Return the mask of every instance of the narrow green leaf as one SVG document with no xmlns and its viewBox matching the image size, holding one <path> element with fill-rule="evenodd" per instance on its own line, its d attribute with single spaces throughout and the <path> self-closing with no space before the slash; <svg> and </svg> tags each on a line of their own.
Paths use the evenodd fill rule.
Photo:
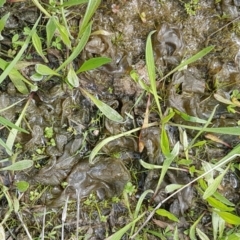
<svg viewBox="0 0 240 240">
<path fill-rule="evenodd" d="M 161 216 L 166 217 L 171 220 L 177 222 L 179 222 L 179 220 L 175 215 L 164 209 L 158 209 L 157 211 L 156 209 L 156 213 Z"/>
<path fill-rule="evenodd" d="M 87 26 L 88 25 L 90 20 L 95 12 L 99 6 L 101 2 L 101 0 L 89 0 L 88 3 L 87 8 L 85 12 L 85 14 L 81 23 L 79 27 L 78 39 L 79 38 L 80 38 L 85 30 Z"/>
<path fill-rule="evenodd" d="M 173 240 L 179 240 L 179 237 L 178 228 L 176 225 L 175 228 L 174 233 Z"/>
<path fill-rule="evenodd" d="M 226 198 L 224 196 L 217 192 L 216 191 L 213 195 L 213 197 L 214 197 L 221 202 L 226 205 L 230 206 L 235 207 L 235 204 L 231 202 Z"/>
<path fill-rule="evenodd" d="M 38 0 L 32 0 L 32 1 L 39 9 L 41 11 L 49 18 L 52 16 L 44 9 L 46 8 L 43 8 L 41 4 L 40 4 Z"/>
<path fill-rule="evenodd" d="M 15 69 L 14 68 L 10 71 L 9 75 L 9 79 L 10 78 L 12 82 L 19 92 L 25 95 L 29 94 L 29 91 L 26 85 L 23 80 L 23 78 L 19 72 Z"/>
<path fill-rule="evenodd" d="M 66 2 L 65 2 L 60 6 L 65 7 L 69 7 L 78 5 L 83 4 L 88 2 L 90 0 L 70 0 Z"/>
<path fill-rule="evenodd" d="M 36 32 L 34 32 L 32 36 L 32 42 L 34 47 L 37 52 L 43 59 L 47 64 L 48 61 L 46 57 L 45 58 L 42 48 L 42 44 L 40 38 Z"/>
<path fill-rule="evenodd" d="M 6 239 L 5 231 L 4 228 L 2 224 L 0 224 L 0 239 Z M 3 5 L 5 2 L 4 0 L 4 2 Z M 2 7 L 1 5 L 0 7 Z"/>
<path fill-rule="evenodd" d="M 0 0 L 0 7 L 4 7 L 3 6 L 6 2 L 6 0 Z M 4 238 L 3 237 L 3 239 L 4 239 Z"/>
<path fill-rule="evenodd" d="M 188 59 L 184 61 L 175 68 L 162 78 L 159 80 L 161 81 L 165 79 L 169 76 L 173 74 L 175 72 L 179 70 L 184 68 L 186 66 L 198 60 L 206 55 L 214 49 L 214 46 L 209 46 L 200 51 L 196 54 Z"/>
<path fill-rule="evenodd" d="M 5 170 L 14 171 L 19 171 L 24 170 L 33 166 L 33 161 L 31 160 L 21 160 L 21 161 L 13 163 L 12 165 L 5 167 L 0 169 L 0 171 L 7 171 Z"/>
<path fill-rule="evenodd" d="M 179 111 L 175 109 L 174 108 L 174 112 L 175 112 L 179 115 L 185 120 L 190 122 L 199 123 L 206 124 L 207 122 L 206 120 L 198 118 L 198 117 L 191 116 L 185 113 Z"/>
<path fill-rule="evenodd" d="M 40 15 L 29 34 L 21 48 L 13 60 L 6 68 L 0 76 L 0 85 L 4 79 L 8 76 L 11 71 L 20 59 L 27 48 L 30 41 L 34 32 L 35 32 L 37 26 L 41 18 L 41 15 Z"/>
<path fill-rule="evenodd" d="M 142 214 L 137 218 L 122 228 L 112 235 L 105 239 L 106 240 L 121 240 L 123 235 L 131 228 L 133 224 L 134 224 L 142 218 L 145 214 L 144 212 L 143 214 Z"/>
<path fill-rule="evenodd" d="M 218 231 L 219 221 L 221 218 L 216 212 L 212 212 L 212 222 L 213 232 L 213 236 L 214 240 L 217 240 Z"/>
<path fill-rule="evenodd" d="M 170 149 L 168 136 L 166 130 L 165 131 L 165 126 L 163 123 L 160 139 L 160 147 L 162 151 L 162 152 L 164 155 L 165 156 L 170 153 Z"/>
<path fill-rule="evenodd" d="M 146 49 L 146 62 L 148 74 L 150 81 L 151 90 L 158 108 L 158 109 L 160 116 L 162 116 L 161 109 L 159 101 L 159 97 L 157 93 L 156 80 L 156 76 L 154 59 L 152 46 L 151 37 L 154 32 L 156 32 L 157 31 L 154 31 L 150 32 L 147 38 Z"/>
<path fill-rule="evenodd" d="M 200 221 L 204 215 L 203 213 L 194 223 L 190 228 L 189 236 L 191 240 L 196 240 L 197 239 L 196 236 L 196 227 L 197 225 Z"/>
<path fill-rule="evenodd" d="M 240 233 L 234 233 L 226 237 L 225 238 L 224 240 L 239 240 L 240 238 Z"/>
<path fill-rule="evenodd" d="M 58 21 L 58 19 L 54 18 L 53 19 L 53 20 L 57 29 L 59 32 L 61 39 L 66 46 L 70 49 L 72 48 L 71 45 L 71 40 L 70 42 L 68 31 L 65 26 L 61 25 Z"/>
<path fill-rule="evenodd" d="M 85 95 L 90 98 L 92 102 L 96 105 L 103 114 L 109 119 L 116 122 L 121 123 L 124 121 L 123 117 L 115 110 L 103 102 L 96 98 L 92 95 L 82 88 L 80 88 L 81 90 L 84 94 Z"/>
<path fill-rule="evenodd" d="M 206 199 L 209 204 L 210 205 L 214 208 L 215 208 L 221 211 L 234 211 L 235 209 L 236 208 L 227 206 L 223 203 L 212 197 L 209 197 Z"/>
<path fill-rule="evenodd" d="M 171 111 L 173 112 L 171 112 L 166 116 L 162 118 L 161 123 L 164 124 L 168 123 L 174 116 L 175 114 L 175 112 Z"/>
<path fill-rule="evenodd" d="M 4 15 L 0 20 L 0 40 L 4 39 L 3 38 L 1 34 L 1 33 L 4 28 L 8 18 L 9 18 L 10 14 L 11 13 L 8 13 Z"/>
<path fill-rule="evenodd" d="M 61 77 L 60 73 L 59 75 L 58 73 L 47 66 L 42 64 L 36 64 L 35 67 L 36 72 L 41 75 L 54 75 L 59 76 Z"/>
<path fill-rule="evenodd" d="M 56 28 L 56 26 L 54 20 L 55 17 L 53 16 L 50 18 L 49 19 L 46 25 L 46 29 L 47 43 L 47 48 L 50 48 L 51 46 L 52 39 L 54 35 Z"/>
<path fill-rule="evenodd" d="M 12 155 L 13 153 L 11 150 L 1 138 L 0 139 L 0 145 L 4 148 L 9 152 L 9 155 Z"/>
<path fill-rule="evenodd" d="M 134 129 L 133 129 L 129 131 L 119 134 L 106 138 L 95 146 L 93 150 L 92 150 L 90 154 L 89 159 L 90 164 L 92 164 L 95 162 L 93 161 L 98 152 L 100 151 L 103 146 L 112 141 L 121 137 L 126 136 L 137 131 L 141 130 L 141 127 L 139 127 Z M 147 127 L 155 126 L 159 124 L 157 123 L 152 123 L 147 125 L 149 126 Z"/>
<path fill-rule="evenodd" d="M 78 69 L 76 73 L 78 74 L 82 72 L 87 71 L 98 68 L 99 67 L 103 65 L 111 62 L 111 58 L 101 57 L 95 57 L 97 58 L 92 58 L 84 62 L 80 68 Z"/>
<path fill-rule="evenodd" d="M 204 232 L 203 232 L 198 228 L 196 228 L 196 231 L 198 235 L 201 240 L 210 240 Z"/>
<path fill-rule="evenodd" d="M 216 211 L 217 214 L 224 219 L 227 223 L 235 225 L 240 225 L 240 217 L 237 216 L 233 214 L 228 212 L 224 212 L 220 211 L 221 212 Z"/>
<path fill-rule="evenodd" d="M 166 158 L 163 163 L 163 167 L 161 173 L 157 186 L 155 190 L 155 194 L 157 193 L 159 189 L 164 177 L 172 162 L 179 153 L 180 146 L 179 142 L 177 142 L 174 147 L 171 153 L 167 156 L 166 157 Z"/>
<path fill-rule="evenodd" d="M 182 187 L 184 186 L 180 184 L 170 184 L 165 187 L 165 192 L 168 193 L 174 192 L 176 190 L 181 188 Z"/>
<path fill-rule="evenodd" d="M 5 126 L 9 126 L 9 127 L 17 129 L 17 130 L 25 133 L 30 133 L 24 129 L 17 126 L 15 124 L 8 120 L 0 116 L 0 123 Z"/>
<path fill-rule="evenodd" d="M 74 71 L 73 67 L 71 63 L 67 76 L 67 80 L 70 84 L 71 86 L 75 87 L 79 87 L 79 80 L 77 75 L 76 74 L 75 69 Z"/>
<path fill-rule="evenodd" d="M 218 101 L 225 104 L 229 105 L 233 105 L 235 104 L 231 101 L 225 98 L 218 94 L 214 94 L 214 98 Z"/>
<path fill-rule="evenodd" d="M 219 186 L 223 178 L 227 171 L 228 171 L 229 167 L 225 169 L 224 172 L 214 179 L 214 180 L 208 187 L 205 191 L 203 195 L 203 198 L 204 200 L 213 195 Z"/>
<path fill-rule="evenodd" d="M 78 57 L 78 56 L 85 46 L 89 38 L 91 33 L 91 29 L 92 23 L 90 23 L 86 28 L 86 29 L 81 38 L 78 44 L 74 50 L 73 50 L 72 54 L 68 57 L 64 63 L 62 63 L 56 71 L 57 72 L 58 72 L 69 64 L 72 63 L 75 58 Z"/>
</svg>

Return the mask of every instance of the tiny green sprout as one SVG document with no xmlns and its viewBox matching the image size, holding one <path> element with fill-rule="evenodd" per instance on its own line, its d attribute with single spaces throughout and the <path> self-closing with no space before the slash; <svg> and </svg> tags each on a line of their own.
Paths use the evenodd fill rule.
<svg viewBox="0 0 240 240">
<path fill-rule="evenodd" d="M 44 154 L 45 150 L 45 148 L 39 148 L 35 150 L 37 151 L 36 152 L 40 155 Z"/>
<path fill-rule="evenodd" d="M 104 223 L 108 222 L 107 221 L 107 218 L 109 217 L 102 215 L 100 215 L 100 221 Z"/>
<path fill-rule="evenodd" d="M 112 198 L 112 202 L 115 203 L 119 203 L 120 201 L 119 197 L 115 196 L 113 197 Z"/>
<path fill-rule="evenodd" d="M 76 129 L 71 126 L 67 128 L 67 132 L 72 133 L 72 135 L 77 135 L 77 133 Z"/>
<path fill-rule="evenodd" d="M 136 188 L 135 187 L 131 182 L 129 182 L 125 185 L 124 190 L 124 192 L 130 195 L 130 196 L 136 192 Z"/>
<path fill-rule="evenodd" d="M 36 190 L 32 191 L 30 191 L 30 201 L 34 201 L 37 197 L 38 199 L 39 194 L 40 193 Z"/>
<path fill-rule="evenodd" d="M 62 50 L 62 46 L 61 39 L 60 37 L 57 37 L 53 43 L 52 41 L 52 46 L 58 49 L 58 50 Z"/>
<path fill-rule="evenodd" d="M 69 184 L 67 183 L 69 182 L 62 182 L 61 185 L 64 190 L 67 186 Z"/>
<path fill-rule="evenodd" d="M 23 147 L 20 143 L 16 143 L 15 145 L 16 149 L 22 149 Z"/>
<path fill-rule="evenodd" d="M 115 152 L 111 154 L 111 158 L 112 157 L 117 159 L 120 158 L 121 154 L 120 152 Z"/>
<path fill-rule="evenodd" d="M 56 146 L 56 143 L 54 139 L 52 137 L 48 143 L 47 141 L 47 145 L 52 146 Z"/>
<path fill-rule="evenodd" d="M 45 137 L 50 139 L 51 138 L 53 137 L 53 127 L 46 127 L 44 131 L 44 135 Z"/>
</svg>

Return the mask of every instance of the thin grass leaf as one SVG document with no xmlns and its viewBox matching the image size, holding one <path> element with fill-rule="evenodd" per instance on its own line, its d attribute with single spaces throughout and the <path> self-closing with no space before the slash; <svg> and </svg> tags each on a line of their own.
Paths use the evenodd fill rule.
<svg viewBox="0 0 240 240">
<path fill-rule="evenodd" d="M 0 85 L 4 79 L 8 76 L 11 71 L 20 59 L 27 48 L 30 41 L 34 32 L 36 31 L 36 27 L 37 27 L 39 22 L 41 18 L 41 14 L 35 23 L 29 34 L 21 48 L 15 57 L 12 61 L 6 68 L 0 76 Z"/>
<path fill-rule="evenodd" d="M 89 0 L 88 3 L 87 8 L 85 12 L 85 14 L 79 28 L 78 38 L 80 38 L 85 30 L 87 26 L 88 25 L 90 20 L 95 12 L 99 6 L 101 2 L 101 0 Z"/>
<path fill-rule="evenodd" d="M 6 151 L 10 156 L 12 153 L 12 148 L 17 135 L 18 131 L 17 129 L 12 129 L 9 134 L 7 139 L 6 144 L 9 147 L 6 150 Z M 16 123 L 15 124 L 16 126 L 20 126 L 20 124 L 24 116 L 28 106 L 30 104 L 31 98 L 29 98 L 20 115 Z M 8 150 L 9 148 L 10 150 L 10 151 Z"/>
<path fill-rule="evenodd" d="M 214 180 L 208 187 L 205 191 L 203 195 L 203 199 L 205 200 L 214 194 L 217 189 L 219 186 L 223 178 L 227 171 L 228 171 L 229 167 L 227 167 L 222 174 L 221 174 L 216 178 Z"/>
<path fill-rule="evenodd" d="M 178 228 L 176 225 L 175 228 L 174 233 L 173 240 L 179 240 L 179 237 Z"/>
<path fill-rule="evenodd" d="M 198 235 L 201 240 L 210 240 L 204 232 L 203 232 L 198 228 L 196 228 L 196 231 Z"/>
<path fill-rule="evenodd" d="M 146 169 L 151 169 L 149 170 L 154 169 L 161 169 L 164 167 L 160 165 L 156 165 L 145 162 L 141 159 L 139 160 L 141 165 Z M 179 171 L 183 171 L 188 172 L 188 170 L 180 168 L 172 167 L 167 168 L 169 169 Z"/>
<path fill-rule="evenodd" d="M 49 18 L 52 16 L 44 9 L 46 8 L 43 8 L 41 4 L 40 4 L 38 0 L 32 0 L 32 1 L 39 9 L 41 11 Z"/>
<path fill-rule="evenodd" d="M 159 80 L 161 81 L 165 79 L 169 76 L 173 74 L 175 72 L 179 70 L 184 68 L 186 66 L 198 60 L 206 55 L 214 49 L 214 46 L 209 46 L 205 48 L 193 56 L 188 59 L 184 61 L 175 68 L 162 78 Z"/>
<path fill-rule="evenodd" d="M 166 157 L 166 158 L 163 163 L 163 167 L 161 173 L 160 178 L 159 178 L 157 186 L 155 190 L 155 196 L 158 191 L 160 187 L 164 177 L 172 162 L 179 153 L 180 147 L 180 146 L 179 142 L 177 142 L 174 147 L 171 153 L 167 156 Z"/>
<path fill-rule="evenodd" d="M 219 221 L 221 219 L 219 215 L 215 212 L 212 212 L 212 219 L 213 235 L 213 239 L 216 240 L 217 240 L 218 231 Z"/>
<path fill-rule="evenodd" d="M 3 38 L 3 35 L 2 37 L 1 33 L 4 28 L 8 18 L 9 18 L 10 14 L 11 13 L 8 13 L 4 15 L 0 20 L 0 40 L 4 39 Z"/>
<path fill-rule="evenodd" d="M 132 225 L 139 221 L 145 214 L 144 212 L 143 214 L 142 214 L 137 218 L 128 224 L 124 227 L 119 230 L 115 233 L 104 240 L 121 240 L 122 236 L 132 227 Z"/>
<path fill-rule="evenodd" d="M 78 5 L 86 3 L 88 3 L 89 0 L 70 0 L 66 2 L 65 2 L 61 5 L 59 6 L 64 7 L 69 7 Z"/>
<path fill-rule="evenodd" d="M 54 19 L 56 17 L 52 16 L 51 19 L 50 17 L 46 25 L 46 30 L 47 44 L 47 48 L 50 48 L 51 46 L 52 39 L 54 35 L 56 28 L 55 22 Z"/>
<path fill-rule="evenodd" d="M 190 122 L 199 123 L 206 124 L 207 122 L 206 120 L 198 118 L 198 117 L 191 116 L 185 113 L 179 111 L 175 109 L 174 108 L 174 112 L 175 112 L 179 115 L 185 120 Z"/>
<path fill-rule="evenodd" d="M 57 18 L 53 18 L 54 23 L 60 35 L 60 37 L 64 44 L 70 49 L 72 48 L 70 39 L 69 38 L 69 34 L 67 28 L 59 23 Z"/>
<path fill-rule="evenodd" d="M 175 222 L 179 222 L 179 220 L 175 215 L 164 209 L 159 209 L 155 212 L 160 216 L 167 217 L 169 219 Z"/>
<path fill-rule="evenodd" d="M 6 2 L 6 0 L 0 0 L 0 7 L 4 7 L 3 6 Z M 4 238 L 3 237 L 3 239 L 4 239 Z"/>
<path fill-rule="evenodd" d="M 217 209 L 221 211 L 229 211 L 227 212 L 231 211 L 230 212 L 235 210 L 235 208 L 234 207 L 230 207 L 221 202 L 213 197 L 208 197 L 206 200 L 211 207 L 212 205 L 212 207 Z"/>
<path fill-rule="evenodd" d="M 160 141 L 160 147 L 164 156 L 168 155 L 170 152 L 170 148 L 168 136 L 165 128 L 165 124 L 163 124 L 161 132 Z"/>
<path fill-rule="evenodd" d="M 0 171 L 7 171 L 5 170 L 14 171 L 19 171 L 24 170 L 33 166 L 33 161 L 31 160 L 21 160 L 21 161 L 13 163 L 12 165 L 2 168 L 0 168 Z"/>
<path fill-rule="evenodd" d="M 134 219 L 136 219 L 137 218 L 142 207 L 143 202 L 148 194 L 153 193 L 154 193 L 153 190 L 149 190 L 151 189 L 144 191 L 141 195 L 138 201 L 133 215 Z M 135 222 L 132 226 L 131 233 L 130 235 L 132 235 L 134 231 L 135 226 Z"/>
<path fill-rule="evenodd" d="M 25 133 L 30 133 L 24 129 L 17 126 L 10 121 L 0 116 L 0 124 L 2 124 L 2 125 L 17 129 L 17 130 Z"/>
<path fill-rule="evenodd" d="M 78 57 L 78 56 L 81 52 L 85 46 L 89 38 L 91 33 L 91 29 L 92 23 L 90 23 L 86 28 L 86 29 L 83 34 L 78 44 L 71 54 L 66 60 L 64 63 L 62 63 L 56 71 L 57 72 L 58 72 L 69 64 L 72 63 L 75 58 Z"/>
<path fill-rule="evenodd" d="M 156 31 L 151 31 L 153 32 L 150 32 L 147 38 L 146 49 L 146 62 L 148 74 L 150 80 L 150 84 L 153 96 L 154 96 L 155 101 L 157 105 L 160 116 L 161 117 L 162 117 L 161 106 L 160 108 L 159 98 L 157 93 L 156 80 L 155 66 L 153 52 L 151 38 L 152 34 Z"/>
<path fill-rule="evenodd" d="M 228 223 L 231 224 L 236 225 L 240 225 L 240 217 L 237 216 L 233 214 L 228 212 L 224 212 L 220 211 L 221 212 L 216 211 L 216 213 Z"/>
<path fill-rule="evenodd" d="M 36 32 L 34 32 L 32 36 L 32 42 L 34 47 L 37 52 L 42 58 L 44 61 L 44 62 L 48 63 L 48 61 L 46 57 L 44 55 L 42 48 L 42 43 L 40 38 Z"/>
<path fill-rule="evenodd" d="M 106 138 L 95 146 L 93 150 L 92 150 L 90 154 L 89 159 L 90 164 L 92 164 L 95 162 L 93 161 L 95 157 L 101 149 L 103 146 L 112 141 L 121 137 L 125 136 L 130 135 L 130 134 L 135 132 L 141 130 L 141 127 L 137 127 L 139 128 L 136 128 L 126 132 L 113 136 Z M 156 123 L 152 123 L 148 125 L 148 127 L 155 126 L 159 124 L 155 122 Z"/>
<path fill-rule="evenodd" d="M 96 98 L 92 95 L 82 88 L 80 86 L 80 89 L 84 94 L 85 95 L 91 99 L 91 100 L 105 116 L 109 119 L 115 122 L 122 123 L 124 120 L 122 116 L 115 110 L 103 102 Z"/>
<path fill-rule="evenodd" d="M 52 69 L 45 65 L 41 64 L 36 64 L 35 67 L 36 72 L 39 74 L 44 76 L 45 75 L 55 75 L 61 77 L 61 75 L 57 73 L 57 71 L 52 70 Z"/>
<path fill-rule="evenodd" d="M 191 240 L 196 240 L 197 239 L 196 236 L 196 227 L 197 225 L 200 221 L 204 215 L 203 213 L 194 223 L 190 228 L 189 236 Z"/>
<path fill-rule="evenodd" d="M 165 192 L 168 193 L 174 192 L 176 190 L 181 188 L 182 187 L 184 186 L 180 184 L 170 184 L 165 187 Z"/>
<path fill-rule="evenodd" d="M 79 81 L 78 76 L 77 76 L 75 71 L 71 63 L 67 76 L 67 80 L 72 87 L 79 87 Z"/>
<path fill-rule="evenodd" d="M 22 80 L 22 76 L 19 75 L 21 75 L 17 70 L 13 69 L 12 69 L 9 74 L 9 78 L 10 78 L 12 82 L 19 92 L 25 95 L 29 94 L 29 91 L 26 85 Z"/>
<path fill-rule="evenodd" d="M 0 139 L 0 145 L 9 152 L 9 155 L 12 155 L 13 153 L 11 150 L 1 138 Z"/>
<path fill-rule="evenodd" d="M 97 58 L 92 58 L 84 62 L 81 66 L 77 71 L 76 73 L 78 74 L 82 72 L 87 71 L 98 68 L 99 67 L 103 65 L 111 62 L 111 58 L 101 57 L 95 57 Z"/>
</svg>

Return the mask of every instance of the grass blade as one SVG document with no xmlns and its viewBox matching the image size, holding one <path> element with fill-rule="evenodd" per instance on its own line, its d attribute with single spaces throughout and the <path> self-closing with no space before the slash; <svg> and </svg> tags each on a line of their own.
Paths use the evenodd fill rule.
<svg viewBox="0 0 240 240">
<path fill-rule="evenodd" d="M 60 6 L 63 7 L 69 7 L 79 5 L 84 3 L 88 3 L 89 0 L 70 0 L 66 2 L 65 2 Z"/>
<path fill-rule="evenodd" d="M 80 68 L 78 69 L 76 73 L 78 74 L 82 72 L 91 70 L 99 67 L 103 65 L 111 62 L 111 58 L 102 57 L 98 57 L 96 58 L 92 58 L 84 62 Z"/>
<path fill-rule="evenodd" d="M 152 34 L 156 31 L 151 31 L 153 32 L 150 32 L 147 38 L 146 49 L 146 62 L 148 74 L 150 81 L 151 91 L 154 97 L 155 101 L 157 105 L 160 116 L 161 117 L 162 117 L 161 106 L 160 108 L 159 98 L 157 94 L 156 79 L 155 66 L 153 52 L 151 38 Z"/>
<path fill-rule="evenodd" d="M 209 46 L 205 48 L 193 56 L 188 59 L 184 61 L 175 68 L 162 78 L 159 80 L 161 81 L 165 79 L 172 74 L 177 71 L 194 62 L 203 57 L 213 50 L 214 48 L 214 46 Z"/>
<path fill-rule="evenodd" d="M 5 170 L 14 171 L 19 171 L 24 170 L 33 166 L 33 161 L 31 160 L 21 160 L 21 161 L 13 163 L 12 165 L 5 167 L 0 169 L 0 171 L 7 171 Z"/>
<path fill-rule="evenodd" d="M 54 22 L 54 17 L 53 17 L 49 18 L 49 19 L 46 25 L 46 30 L 47 44 L 47 48 L 50 48 L 52 39 L 54 35 L 56 28 L 56 26 Z"/>
<path fill-rule="evenodd" d="M 79 29 L 78 38 L 80 38 L 85 30 L 87 26 L 88 25 L 90 20 L 98 7 L 100 5 L 101 1 L 102 0 L 89 0 L 88 3 L 86 11 L 82 22 Z"/>
<path fill-rule="evenodd" d="M 30 133 L 24 129 L 17 126 L 10 121 L 0 116 L 0 124 L 2 124 L 2 125 L 17 129 L 17 130 L 25 133 Z"/>
<path fill-rule="evenodd" d="M 0 85 L 4 79 L 8 76 L 10 72 L 14 67 L 18 61 L 19 61 L 23 54 L 25 50 L 26 50 L 31 39 L 41 18 L 41 15 L 40 15 L 29 34 L 20 50 L 13 60 L 6 68 L 0 76 Z"/>
<path fill-rule="evenodd" d="M 80 86 L 80 89 L 84 94 L 85 95 L 91 99 L 91 100 L 99 109 L 107 118 L 115 122 L 122 123 L 124 119 L 123 118 L 118 112 L 103 102 L 96 98 L 92 95 L 82 88 Z"/>
<path fill-rule="evenodd" d="M 35 67 L 36 72 L 41 75 L 54 75 L 59 76 L 61 77 L 60 73 L 59 75 L 58 73 L 47 66 L 42 64 L 36 64 Z"/>
<path fill-rule="evenodd" d="M 42 58 L 44 61 L 44 62 L 48 63 L 48 61 L 46 57 L 45 57 L 43 53 L 41 40 L 37 33 L 35 31 L 32 36 L 32 42 L 34 46 L 34 47 L 37 52 Z"/>
</svg>

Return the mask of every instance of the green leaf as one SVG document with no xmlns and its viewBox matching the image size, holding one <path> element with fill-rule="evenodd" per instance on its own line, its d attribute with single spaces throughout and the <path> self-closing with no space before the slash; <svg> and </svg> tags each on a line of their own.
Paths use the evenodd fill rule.
<svg viewBox="0 0 240 240">
<path fill-rule="evenodd" d="M 115 110 L 103 102 L 96 98 L 92 95 L 82 88 L 80 88 L 83 93 L 88 97 L 91 99 L 91 100 L 99 109 L 107 118 L 115 122 L 122 123 L 124 120 L 122 116 Z"/>
<path fill-rule="evenodd" d="M 71 63 L 67 76 L 67 81 L 69 82 L 71 86 L 75 87 L 79 87 L 79 81 L 78 76 L 77 76 L 75 71 Z"/>
<path fill-rule="evenodd" d="M 30 76 L 30 79 L 33 81 L 37 82 L 43 80 L 43 75 L 42 75 L 38 73 L 34 73 L 34 74 Z"/>
<path fill-rule="evenodd" d="M 13 163 L 12 165 L 2 168 L 0 168 L 0 171 L 7 171 L 5 170 L 14 171 L 19 171 L 24 170 L 33 166 L 33 161 L 31 160 L 21 160 L 21 161 Z"/>
<path fill-rule="evenodd" d="M 239 240 L 240 238 L 240 233 L 234 233 L 230 235 L 225 238 L 224 240 Z"/>
<path fill-rule="evenodd" d="M 174 192 L 175 190 L 179 189 L 185 185 L 177 184 L 170 184 L 165 187 L 165 192 L 168 193 Z"/>
<path fill-rule="evenodd" d="M 61 77 L 60 73 L 59 75 L 58 73 L 47 66 L 42 64 L 36 64 L 35 67 L 36 72 L 41 75 L 54 75 L 59 76 Z"/>
<path fill-rule="evenodd" d="M 201 240 L 210 240 L 204 232 L 203 232 L 198 228 L 196 228 L 196 231 L 198 235 Z"/>
<path fill-rule="evenodd" d="M 91 152 L 89 158 L 90 165 L 91 164 L 95 163 L 93 162 L 94 158 L 101 149 L 103 146 L 112 141 L 121 137 L 126 136 L 137 131 L 141 130 L 143 128 L 139 127 L 134 129 L 133 129 L 129 131 L 112 136 L 109 137 L 104 139 L 104 140 L 97 144 Z M 152 123 L 147 125 L 149 126 L 147 127 L 155 126 L 159 124 L 157 123 Z"/>
<path fill-rule="evenodd" d="M 70 0 L 66 2 L 65 2 L 60 6 L 65 7 L 69 7 L 79 5 L 85 3 L 86 3 L 90 0 Z"/>
<path fill-rule="evenodd" d="M 211 184 L 205 191 L 203 195 L 203 198 L 204 200 L 213 195 L 219 186 L 223 178 L 227 171 L 228 171 L 229 167 L 227 168 L 226 168 L 222 174 L 221 174 L 216 178 L 214 180 Z"/>
<path fill-rule="evenodd" d="M 170 153 L 170 149 L 168 136 L 166 130 L 165 131 L 165 126 L 163 123 L 162 128 L 160 140 L 160 147 L 162 151 L 162 152 L 164 155 L 165 156 Z"/>
<path fill-rule="evenodd" d="M 8 150 L 9 155 L 12 155 L 13 153 L 11 150 L 1 138 L 0 139 L 0 145 L 5 149 L 6 149 L 7 152 Z"/>
<path fill-rule="evenodd" d="M 179 220 L 175 215 L 164 209 L 158 209 L 157 211 L 156 209 L 156 213 L 161 216 L 166 217 L 171 220 L 177 222 L 179 222 Z"/>
<path fill-rule="evenodd" d="M 10 78 L 12 82 L 19 92 L 25 95 L 29 94 L 29 91 L 26 85 L 23 80 L 25 80 L 25 79 L 20 73 L 20 72 L 13 68 L 10 72 L 9 74 L 9 78 Z M 26 81 L 28 82 L 27 79 Z"/>
<path fill-rule="evenodd" d="M 40 15 L 38 19 L 35 23 L 27 38 L 21 48 L 18 53 L 13 60 L 6 68 L 0 76 L 0 85 L 4 79 L 8 76 L 11 71 L 20 59 L 27 48 L 32 36 L 35 31 L 38 24 L 41 18 L 41 16 Z"/>
<path fill-rule="evenodd" d="M 196 227 L 197 225 L 200 221 L 204 215 L 203 213 L 194 223 L 190 228 L 189 236 L 191 240 L 196 240 L 197 239 L 196 236 L 196 232 L 195 234 L 196 230 Z"/>
<path fill-rule="evenodd" d="M 8 18 L 9 18 L 10 14 L 11 13 L 8 13 L 4 15 L 0 20 L 0 40 L 4 39 L 3 38 L 1 35 L 1 33 L 4 28 Z"/>
<path fill-rule="evenodd" d="M 88 3 L 87 8 L 85 12 L 85 14 L 81 23 L 79 27 L 78 39 L 79 38 L 80 38 L 85 30 L 87 26 L 88 25 L 90 20 L 97 9 L 101 2 L 101 0 L 89 0 Z"/>
<path fill-rule="evenodd" d="M 25 192 L 29 187 L 29 183 L 25 181 L 20 181 L 15 183 L 17 188 L 20 192 Z"/>
<path fill-rule="evenodd" d="M 58 21 L 58 19 L 54 18 L 53 19 L 54 23 L 58 31 L 59 31 L 60 37 L 64 44 L 70 49 L 72 48 L 71 45 L 71 40 L 70 42 L 68 31 L 65 26 L 61 25 Z"/>
<path fill-rule="evenodd" d="M 47 48 L 50 48 L 51 46 L 52 39 L 54 35 L 56 28 L 56 26 L 54 20 L 55 17 L 54 16 L 50 18 L 49 19 L 46 25 L 46 29 L 47 43 Z"/>
<path fill-rule="evenodd" d="M 43 59 L 47 64 L 48 61 L 46 57 L 45 58 L 42 48 L 42 44 L 40 38 L 36 32 L 34 32 L 32 36 L 32 42 L 34 47 L 37 52 Z"/>
<path fill-rule="evenodd" d="M 179 115 L 185 120 L 190 122 L 199 123 L 205 124 L 208 122 L 205 120 L 201 119 L 197 117 L 191 116 L 185 113 L 181 112 L 176 109 L 174 109 L 174 113 L 175 112 Z"/>
<path fill-rule="evenodd" d="M 221 212 L 216 211 L 216 213 L 228 223 L 231 224 L 236 225 L 240 225 L 240 217 L 237 216 L 233 214 L 228 212 L 224 212 L 220 211 Z"/>
<path fill-rule="evenodd" d="M 165 79 L 171 75 L 175 72 L 182 69 L 186 66 L 194 62 L 203 57 L 213 50 L 214 48 L 214 46 L 209 46 L 200 51 L 196 54 L 188 59 L 184 61 L 175 68 L 162 78 L 159 80 L 161 81 Z"/>
<path fill-rule="evenodd" d="M 91 27 L 92 23 L 90 23 L 87 27 L 80 40 L 78 44 L 74 50 L 73 50 L 72 54 L 68 57 L 64 63 L 62 63 L 56 71 L 57 72 L 58 72 L 69 64 L 72 63 L 75 58 L 78 57 L 78 56 L 85 46 L 90 36 L 91 32 Z"/>
<path fill-rule="evenodd" d="M 209 197 L 206 199 L 209 204 L 210 205 L 214 208 L 215 208 L 221 211 L 234 211 L 235 209 L 236 208 L 227 206 L 221 202 L 216 199 L 212 197 Z"/>
<path fill-rule="evenodd" d="M 97 58 L 92 58 L 84 62 L 80 68 L 78 69 L 76 73 L 78 74 L 82 72 L 87 71 L 98 68 L 99 67 L 103 65 L 111 62 L 111 58 L 101 57 L 95 57 Z"/>
<path fill-rule="evenodd" d="M 133 224 L 134 224 L 142 218 L 145 214 L 144 212 L 142 215 L 141 215 L 137 218 L 122 228 L 112 235 L 105 239 L 106 240 L 121 240 L 123 235 L 131 228 Z"/>
<path fill-rule="evenodd" d="M 0 122 L 2 125 L 17 129 L 17 130 L 25 133 L 29 133 L 29 132 L 22 128 L 20 128 L 20 127 L 15 125 L 15 124 L 8 120 L 0 116 Z"/>
<path fill-rule="evenodd" d="M 3 6 L 6 2 L 6 0 L 0 0 L 0 7 L 4 7 Z M 3 239 L 4 239 L 4 238 L 3 237 Z"/>
<path fill-rule="evenodd" d="M 155 31 L 151 31 L 148 36 L 147 38 L 146 49 L 146 62 L 148 74 L 150 81 L 151 91 L 154 97 L 155 101 L 157 105 L 160 116 L 162 116 L 161 108 L 160 105 L 159 101 L 159 97 L 157 93 L 156 80 L 156 76 L 154 59 L 152 46 L 151 37 L 154 32 L 157 32 Z"/>
</svg>

